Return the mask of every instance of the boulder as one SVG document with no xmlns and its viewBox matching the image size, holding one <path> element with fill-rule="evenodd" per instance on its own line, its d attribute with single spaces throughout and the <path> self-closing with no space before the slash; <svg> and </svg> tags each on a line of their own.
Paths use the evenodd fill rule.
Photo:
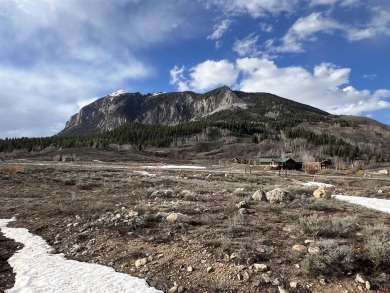
<svg viewBox="0 0 390 293">
<path fill-rule="evenodd" d="M 293 195 L 288 191 L 282 188 L 276 188 L 276 189 L 269 191 L 266 194 L 266 199 L 271 203 L 277 203 L 286 202 L 290 201 L 294 199 Z"/>
<path fill-rule="evenodd" d="M 236 204 L 236 205 L 238 209 L 245 208 L 249 208 L 249 206 L 248 202 L 244 201 L 240 201 L 240 202 Z"/>
<path fill-rule="evenodd" d="M 314 197 L 319 198 L 331 198 L 331 196 L 333 192 L 334 188 L 329 187 L 321 186 L 313 192 Z"/>
<path fill-rule="evenodd" d="M 183 223 L 188 223 L 192 221 L 190 217 L 186 215 L 179 213 L 170 213 L 166 218 L 167 221 L 172 223 L 176 222 Z"/>
<path fill-rule="evenodd" d="M 252 196 L 252 199 L 256 201 L 261 201 L 265 202 L 268 201 L 266 197 L 266 196 L 265 192 L 261 190 L 257 190 Z"/>
</svg>

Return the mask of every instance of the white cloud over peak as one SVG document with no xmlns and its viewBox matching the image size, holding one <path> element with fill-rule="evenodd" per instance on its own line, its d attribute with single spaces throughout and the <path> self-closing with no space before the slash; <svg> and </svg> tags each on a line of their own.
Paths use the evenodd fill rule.
<svg viewBox="0 0 390 293">
<path fill-rule="evenodd" d="M 357 5 L 361 3 L 361 0 L 310 0 L 310 6 L 327 5 L 334 5 L 338 4 L 345 7 L 348 6 L 353 6 Z"/>
<path fill-rule="evenodd" d="M 183 74 L 181 81 L 188 85 L 191 90 L 203 92 L 221 85 L 233 86 L 239 90 L 250 92 L 269 92 L 295 101 L 313 106 L 335 114 L 347 114 L 356 115 L 390 107 L 390 90 L 382 89 L 374 91 L 364 90 L 358 90 L 349 84 L 350 68 L 340 68 L 333 64 L 327 63 L 322 63 L 314 67 L 312 72 L 300 66 L 278 67 L 275 62 L 266 58 L 239 58 L 233 63 L 225 60 L 215 61 L 208 60 L 192 68 L 187 79 Z"/>
</svg>

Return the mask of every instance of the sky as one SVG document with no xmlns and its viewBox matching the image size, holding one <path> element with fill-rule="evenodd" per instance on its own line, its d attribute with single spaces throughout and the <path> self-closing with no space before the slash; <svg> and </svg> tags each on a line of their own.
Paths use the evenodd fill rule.
<svg viewBox="0 0 390 293">
<path fill-rule="evenodd" d="M 267 92 L 319 108 L 333 114 L 341 114 L 366 116 L 390 125 L 390 0 L 0 0 L 0 138 L 52 136 L 62 130 L 67 120 L 84 106 L 100 97 L 121 89 L 131 92 L 151 93 L 161 91 L 168 92 L 189 90 L 201 93 L 226 85 L 232 89 L 250 92 Z"/>
</svg>

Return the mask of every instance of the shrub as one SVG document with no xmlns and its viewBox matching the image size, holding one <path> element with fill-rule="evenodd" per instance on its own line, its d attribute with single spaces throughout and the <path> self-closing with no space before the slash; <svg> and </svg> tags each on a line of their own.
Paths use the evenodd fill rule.
<svg viewBox="0 0 390 293">
<path fill-rule="evenodd" d="M 379 225 L 371 226 L 367 226 L 363 228 L 364 238 L 364 246 L 366 250 L 371 261 L 377 266 L 383 265 L 386 266 L 390 265 L 390 227 L 381 224 Z"/>
<path fill-rule="evenodd" d="M 305 168 L 305 172 L 309 174 L 316 174 L 318 171 L 315 165 L 309 164 L 307 164 Z"/>
<path fill-rule="evenodd" d="M 343 218 L 335 217 L 329 218 L 331 219 L 319 218 L 316 214 L 311 216 L 299 218 L 299 223 L 304 232 L 311 235 L 316 236 L 333 237 L 346 237 L 357 230 L 358 226 L 354 217 L 347 217 Z"/>
<path fill-rule="evenodd" d="M 322 175 L 331 174 L 333 173 L 333 170 L 331 169 L 320 169 L 318 173 Z"/>
<path fill-rule="evenodd" d="M 351 247 L 344 245 L 339 245 L 338 241 L 330 240 L 323 240 L 316 243 L 316 245 L 319 249 L 319 253 L 310 254 L 306 255 L 302 263 L 303 269 L 308 273 L 315 276 L 324 275 L 341 275 L 356 268 L 355 252 Z"/>
<path fill-rule="evenodd" d="M 25 166 L 16 164 L 12 164 L 8 165 L 4 165 L 4 166 L 0 168 L 0 172 L 3 173 L 13 174 L 16 173 L 21 173 L 25 171 Z"/>
</svg>

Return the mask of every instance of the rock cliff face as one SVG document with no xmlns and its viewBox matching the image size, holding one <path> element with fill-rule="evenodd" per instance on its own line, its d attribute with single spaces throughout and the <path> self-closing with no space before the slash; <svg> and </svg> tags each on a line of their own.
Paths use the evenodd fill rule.
<svg viewBox="0 0 390 293">
<path fill-rule="evenodd" d="M 255 118 L 261 115 L 273 115 L 276 117 L 282 113 L 291 115 L 295 111 L 304 111 L 324 115 L 328 114 L 327 113 L 309 106 L 304 105 L 269 94 L 265 93 L 246 93 L 237 91 L 233 91 L 227 87 L 221 87 L 204 94 L 200 94 L 188 91 L 187 92 L 157 93 L 144 95 L 139 93 L 131 93 L 121 90 L 103 97 L 84 107 L 76 114 L 69 119 L 64 129 L 58 135 L 80 135 L 98 133 L 108 131 L 130 122 L 138 122 L 146 124 L 156 124 L 173 125 L 191 121 L 195 121 L 226 110 L 238 110 L 247 111 L 248 117 Z"/>
<path fill-rule="evenodd" d="M 227 87 L 223 87 L 205 94 L 199 94 L 191 92 L 157 93 L 144 95 L 139 93 L 129 93 L 121 90 L 103 97 L 84 107 L 77 113 L 68 120 L 64 129 L 59 135 L 77 135 L 82 134 L 97 133 L 111 130 L 126 123 L 133 122 L 138 122 L 148 124 L 159 124 L 172 125 L 185 122 L 197 120 L 223 110 L 238 108 L 247 109 L 248 103 L 241 99 L 232 91 Z"/>
</svg>

